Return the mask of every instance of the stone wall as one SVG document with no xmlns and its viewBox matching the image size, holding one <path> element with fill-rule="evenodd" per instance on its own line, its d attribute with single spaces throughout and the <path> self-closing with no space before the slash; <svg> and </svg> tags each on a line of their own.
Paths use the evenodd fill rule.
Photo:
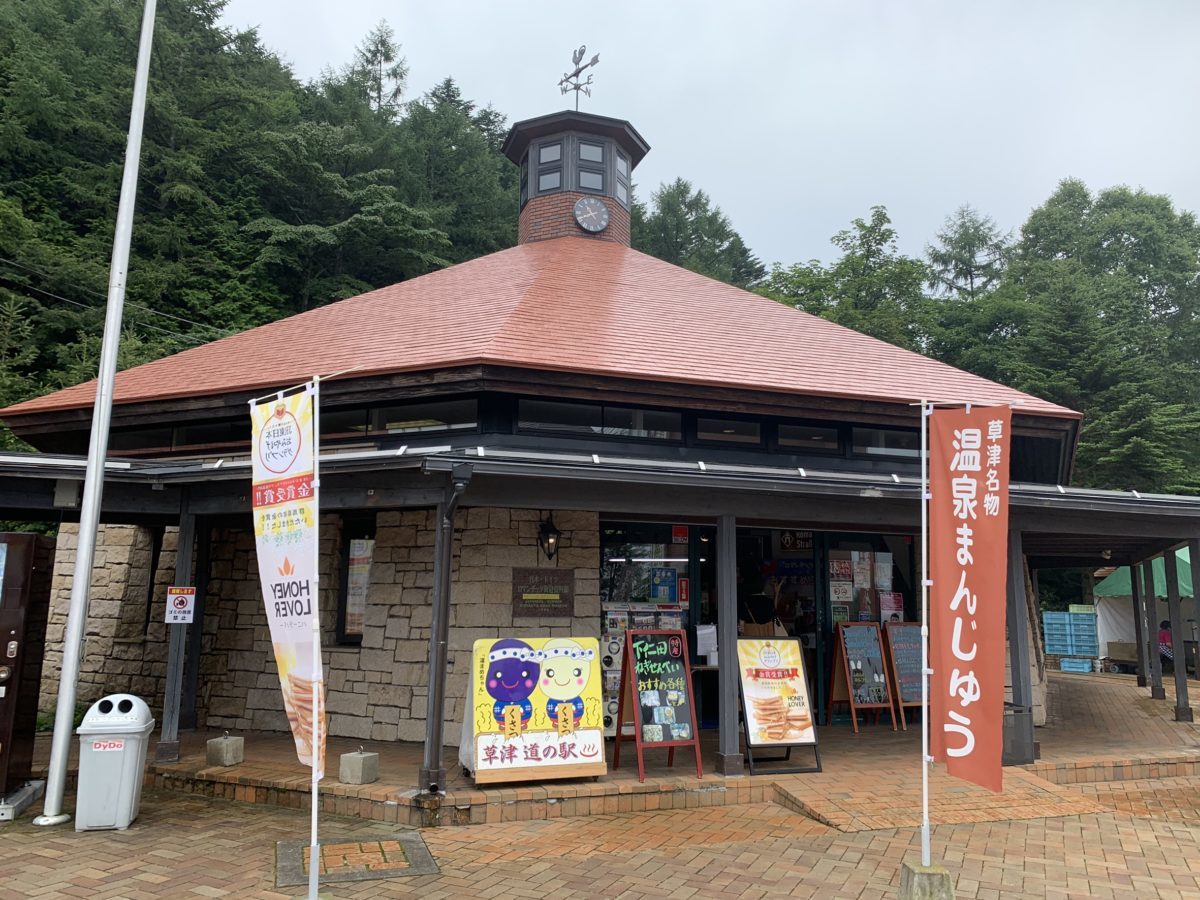
<svg viewBox="0 0 1200 900">
<path fill-rule="evenodd" d="M 362 646 L 338 646 L 333 640 L 340 560 L 339 517 L 322 517 L 322 610 L 330 734 L 376 740 L 423 740 L 428 699 L 427 666 L 432 607 L 435 512 L 423 510 L 379 512 Z M 470 508 L 457 513 L 453 558 L 446 717 L 447 743 L 458 743 L 474 640 L 513 633 L 534 636 L 599 635 L 599 527 L 596 513 L 558 513 L 555 521 L 563 533 L 557 560 L 548 563 L 536 544 L 541 514 L 534 510 Z M 202 726 L 234 730 L 283 730 L 287 728 L 259 585 L 253 538 L 249 531 L 221 531 L 214 537 L 198 710 Z M 512 618 L 512 568 L 543 565 L 575 570 L 575 617 L 537 622 Z"/>
<path fill-rule="evenodd" d="M 373 740 L 422 740 L 428 699 L 427 666 L 431 613 L 435 524 L 433 510 L 379 512 L 362 646 L 338 646 L 334 638 L 340 559 L 340 516 L 322 516 L 321 606 L 331 734 Z M 473 641 L 508 634 L 535 636 L 597 635 L 599 631 L 599 516 L 591 512 L 558 512 L 555 521 L 563 533 L 556 561 L 548 563 L 536 544 L 541 515 L 535 510 L 466 508 L 456 514 L 445 737 L 456 744 L 460 733 Z M 199 727 L 239 730 L 287 730 L 287 726 L 260 589 L 253 535 L 249 529 L 214 529 L 197 707 Z M 146 698 L 160 719 L 166 663 L 165 593 L 175 571 L 176 529 L 166 529 L 147 625 L 147 580 L 152 550 L 151 531 L 135 526 L 103 526 L 99 532 L 86 642 L 78 689 L 78 700 L 89 703 L 105 693 L 124 690 Z M 575 570 L 575 616 L 542 622 L 512 618 L 512 568 L 550 565 Z M 40 707 L 51 711 L 55 707 L 78 526 L 63 525 L 58 538 Z M 1028 636 L 1037 726 L 1045 723 L 1045 677 L 1035 611 Z M 1037 602 L 1027 581 L 1027 595 L 1034 610 Z"/>
<path fill-rule="evenodd" d="M 104 694 L 120 691 L 141 695 L 156 709 L 161 707 L 166 661 L 166 626 L 163 621 L 166 588 L 175 567 L 175 529 L 166 529 L 155 582 L 154 601 L 147 624 L 147 588 L 152 555 L 152 532 L 147 528 L 108 524 L 98 530 L 85 643 L 77 690 L 78 702 L 92 702 Z M 64 523 L 58 532 L 44 667 L 39 706 L 46 711 L 55 709 L 62 662 L 62 650 L 78 540 L 78 525 Z"/>
</svg>

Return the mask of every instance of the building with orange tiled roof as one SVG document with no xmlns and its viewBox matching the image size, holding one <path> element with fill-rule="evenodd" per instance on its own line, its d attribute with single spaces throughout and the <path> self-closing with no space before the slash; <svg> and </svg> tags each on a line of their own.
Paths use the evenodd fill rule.
<svg viewBox="0 0 1200 900">
<path fill-rule="evenodd" d="M 1010 406 L 1014 411 L 1008 616 L 1015 710 L 1011 759 L 1030 759 L 1041 685 L 1035 597 L 1024 590 L 1027 570 L 1121 559 L 1139 562 L 1200 533 L 1200 506 L 1191 500 L 1069 489 L 1080 414 L 642 254 L 630 248 L 631 173 L 650 148 L 629 122 L 565 111 L 513 125 L 503 150 L 522 172 L 518 246 L 294 316 L 120 373 L 117 379 L 103 517 L 109 525 L 82 697 L 120 688 L 147 696 L 165 720 L 158 758 L 178 753 L 178 726 L 262 732 L 289 728 L 273 672 L 250 526 L 249 400 L 321 375 L 321 605 L 331 735 L 367 740 L 424 742 L 424 763 L 412 781 L 427 792 L 447 783 L 442 744 L 470 740 L 472 643 L 510 637 L 599 637 L 604 673 L 618 672 L 622 630 L 637 624 L 683 629 L 692 653 L 706 653 L 712 625 L 720 647 L 762 627 L 800 640 L 818 721 L 842 712 L 831 704 L 829 672 L 838 621 L 919 618 L 920 400 Z M 0 410 L 0 419 L 40 452 L 0 456 L 0 497 L 5 517 L 68 522 L 76 515 L 95 386 L 89 382 Z M 718 730 L 718 771 L 741 773 L 735 667 L 720 665 L 697 673 L 693 699 L 698 725 Z M 179 535 L 195 535 L 196 621 L 188 641 L 168 642 L 161 607 Z M 49 635 L 61 624 L 70 529 L 63 528 Z M 602 716 L 608 736 L 617 731 L 617 678 L 606 673 Z M 54 674 L 48 671 L 42 694 L 53 696 Z M 62 653 L 50 642 L 50 669 Z"/>
</svg>

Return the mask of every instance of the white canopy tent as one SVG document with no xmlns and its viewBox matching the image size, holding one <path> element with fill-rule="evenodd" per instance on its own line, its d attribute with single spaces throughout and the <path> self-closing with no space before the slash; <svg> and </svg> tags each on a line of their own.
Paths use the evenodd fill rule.
<svg viewBox="0 0 1200 900">
<path fill-rule="evenodd" d="M 1130 592 L 1130 571 L 1128 567 L 1121 567 L 1095 586 L 1094 592 L 1097 620 L 1097 636 L 1101 656 L 1125 659 L 1129 654 L 1111 652 L 1108 646 L 1110 642 L 1136 643 L 1133 602 Z M 1177 564 L 1179 575 L 1181 599 L 1181 619 L 1183 623 L 1183 640 L 1188 641 L 1200 641 L 1200 624 L 1197 620 L 1193 592 L 1189 552 L 1184 548 L 1177 551 Z M 1154 560 L 1152 566 L 1156 598 L 1154 622 L 1156 630 L 1158 623 L 1169 619 L 1163 561 L 1159 558 Z"/>
<path fill-rule="evenodd" d="M 1108 642 L 1125 642 L 1133 644 L 1136 640 L 1132 597 L 1104 597 L 1096 596 L 1095 600 L 1099 649 L 1101 656 L 1125 659 L 1125 654 L 1109 652 Z M 1184 641 L 1200 641 L 1200 622 L 1196 621 L 1195 604 L 1192 598 L 1183 598 L 1181 602 L 1181 615 L 1184 625 Z M 1155 624 L 1168 619 L 1167 603 L 1162 597 L 1156 600 Z"/>
</svg>

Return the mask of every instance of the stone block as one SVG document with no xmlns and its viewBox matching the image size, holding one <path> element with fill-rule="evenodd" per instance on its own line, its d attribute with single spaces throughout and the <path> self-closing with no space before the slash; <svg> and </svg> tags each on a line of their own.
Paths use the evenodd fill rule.
<svg viewBox="0 0 1200 900">
<path fill-rule="evenodd" d="M 486 548 L 481 540 L 480 542 L 472 542 L 468 545 L 464 546 L 460 555 L 460 565 L 466 567 L 480 567 L 486 565 Z M 469 543 L 464 540 L 464 544 Z"/>
<path fill-rule="evenodd" d="M 383 683 L 369 686 L 367 695 L 369 704 L 374 707 L 385 707 L 398 708 L 409 705 L 413 688 L 398 684 Z"/>
<path fill-rule="evenodd" d="M 289 731 L 290 727 L 286 714 L 279 708 L 278 710 L 254 710 L 250 715 L 250 729 L 257 731 Z"/>
<path fill-rule="evenodd" d="M 390 672 L 397 658 L 393 653 L 383 650 L 364 649 L 360 652 L 359 669 L 383 672 Z"/>
<path fill-rule="evenodd" d="M 395 725 L 399 723 L 401 711 L 399 707 L 385 706 L 379 706 L 373 708 L 371 716 L 376 724 L 386 724 Z M 378 740 L 373 734 L 372 739 Z"/>
<path fill-rule="evenodd" d="M 538 564 L 538 556 L 540 552 L 535 546 L 517 546 L 489 545 L 486 549 L 486 555 L 488 567 L 532 567 Z M 485 578 L 477 578 L 471 580 L 489 580 Z"/>
<path fill-rule="evenodd" d="M 344 784 L 360 785 L 373 783 L 379 779 L 379 754 L 372 752 L 355 751 L 348 753 L 340 754 L 339 781 Z"/>
<path fill-rule="evenodd" d="M 256 688 L 248 690 L 245 704 L 248 709 L 279 709 L 282 705 L 282 695 L 277 680 L 273 690 L 269 688 Z"/>
<path fill-rule="evenodd" d="M 396 583 L 386 583 L 372 581 L 370 588 L 370 600 L 373 605 L 387 608 L 403 602 L 403 586 Z"/>
<path fill-rule="evenodd" d="M 557 556 L 557 564 L 559 568 L 589 568 L 594 569 L 598 564 L 598 555 L 595 549 L 566 547 L 559 550 Z"/>
<path fill-rule="evenodd" d="M 900 900 L 954 900 L 954 885 L 949 872 L 943 867 L 938 865 L 924 866 L 905 861 L 902 866 L 899 896 Z"/>
<path fill-rule="evenodd" d="M 219 738 L 208 740 L 206 747 L 206 762 L 209 767 L 225 767 L 237 765 L 243 762 L 244 756 L 244 737 L 226 735 Z"/>
<path fill-rule="evenodd" d="M 384 633 L 385 639 L 402 639 L 408 637 L 410 628 L 410 619 L 397 616 L 389 619 L 385 628 Z"/>
<path fill-rule="evenodd" d="M 330 715 L 329 720 L 329 731 L 333 736 L 352 737 L 366 740 L 370 739 L 372 720 L 362 717 L 356 717 L 344 715 Z"/>
<path fill-rule="evenodd" d="M 496 604 L 478 603 L 470 605 L 460 606 L 456 605 L 453 609 L 452 625 L 456 627 L 506 627 L 512 625 L 512 606 L 511 602 L 507 604 Z"/>
<path fill-rule="evenodd" d="M 401 662 L 420 662 L 428 659 L 428 642 L 421 640 L 406 640 L 398 643 L 395 655 L 397 660 Z M 453 646 L 453 637 L 451 637 L 451 646 Z M 454 634 L 454 628 L 450 632 Z"/>
<path fill-rule="evenodd" d="M 599 513 L 588 511 L 555 511 L 555 523 L 563 532 L 582 531 L 598 531 L 599 525 Z"/>
<path fill-rule="evenodd" d="M 450 629 L 449 638 L 449 650 L 472 650 L 475 640 L 495 638 L 499 637 L 498 627 L 461 627 Z M 422 648 L 423 655 L 427 655 L 427 648 Z"/>
<path fill-rule="evenodd" d="M 368 702 L 366 693 L 349 693 L 340 691 L 330 693 L 327 699 L 327 707 L 330 713 L 360 716 L 366 715 Z"/>
<path fill-rule="evenodd" d="M 427 529 L 433 526 L 434 511 L 430 510 L 407 510 L 402 512 L 400 521 L 402 525 L 413 525 L 419 528 Z"/>
<path fill-rule="evenodd" d="M 372 725 L 371 734 L 371 740 L 393 742 L 397 740 L 398 728 L 396 724 L 390 723 L 377 722 Z"/>
<path fill-rule="evenodd" d="M 390 611 L 390 606 L 376 602 L 373 594 L 365 612 L 365 625 L 368 630 L 374 628 L 382 629 L 386 624 Z M 331 604 L 329 607 L 331 612 L 335 611 Z"/>
<path fill-rule="evenodd" d="M 400 722 L 397 728 L 397 739 L 405 741 L 424 741 L 425 723 L 423 720 L 410 719 L 405 721 Z"/>
</svg>

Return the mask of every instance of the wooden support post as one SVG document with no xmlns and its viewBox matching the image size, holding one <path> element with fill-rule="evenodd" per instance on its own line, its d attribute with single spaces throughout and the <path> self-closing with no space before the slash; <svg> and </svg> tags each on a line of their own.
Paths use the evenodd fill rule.
<svg viewBox="0 0 1200 900">
<path fill-rule="evenodd" d="M 1130 560 L 1130 572 L 1131 596 L 1134 614 L 1135 634 L 1135 640 L 1137 648 L 1137 686 L 1144 687 L 1149 684 L 1148 655 L 1148 648 L 1145 635 L 1146 619 L 1143 597 L 1143 591 L 1140 576 L 1140 569 L 1136 562 Z"/>
<path fill-rule="evenodd" d="M 1151 693 L 1152 699 L 1165 699 L 1165 692 L 1162 685 L 1162 669 L 1157 637 L 1158 628 L 1157 607 L 1157 599 L 1151 558 L 1143 561 L 1141 565 L 1144 588 L 1145 617 L 1146 629 L 1145 638 L 1147 645 Z"/>
<path fill-rule="evenodd" d="M 1169 616 L 1171 626 L 1173 662 L 1176 696 L 1174 715 L 1176 721 L 1189 722 L 1193 721 L 1193 712 L 1189 704 L 1186 659 L 1181 611 L 1177 558 L 1176 549 L 1170 549 L 1164 556 L 1164 564 Z"/>
<path fill-rule="evenodd" d="M 155 749 L 155 761 L 160 762 L 174 762 L 179 760 L 179 743 L 178 736 L 185 650 L 188 625 L 174 624 L 168 626 L 169 644 L 160 738 Z M 177 539 L 176 568 L 173 584 L 177 586 L 190 586 L 193 582 L 193 559 L 196 517 L 187 511 L 187 499 L 185 495 Z"/>
<path fill-rule="evenodd" d="M 1028 637 L 1029 633 L 1028 603 L 1025 594 L 1024 557 L 1021 531 L 1010 527 L 1008 545 L 1007 609 L 1006 614 L 1012 687 L 1013 709 L 1005 718 L 1006 732 L 1003 739 L 1005 763 L 1011 765 L 1032 763 L 1036 760 L 1033 732 L 1033 704 Z"/>
<path fill-rule="evenodd" d="M 743 774 L 744 761 L 740 748 L 738 722 L 737 629 L 737 587 L 736 520 L 733 515 L 718 516 L 717 531 L 717 581 L 718 625 L 719 745 L 717 759 L 717 771 L 726 776 Z"/>
</svg>

